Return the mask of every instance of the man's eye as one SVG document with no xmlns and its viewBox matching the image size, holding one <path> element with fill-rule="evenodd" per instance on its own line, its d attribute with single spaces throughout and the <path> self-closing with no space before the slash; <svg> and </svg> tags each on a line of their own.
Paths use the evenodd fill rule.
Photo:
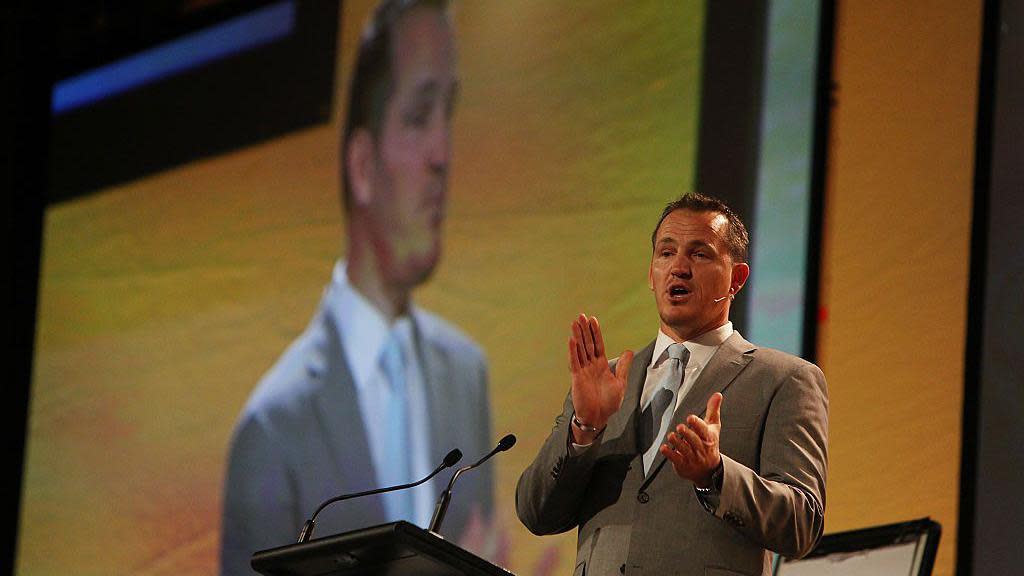
<svg viewBox="0 0 1024 576">
<path fill-rule="evenodd" d="M 416 113 L 411 115 L 407 116 L 406 121 L 406 125 L 414 127 L 422 127 L 428 124 L 429 114 Z"/>
<path fill-rule="evenodd" d="M 429 123 L 431 111 L 431 106 L 427 104 L 424 104 L 413 107 L 405 116 L 405 121 L 408 126 L 421 127 L 425 126 Z"/>
<path fill-rule="evenodd" d="M 670 257 L 674 254 L 670 251 L 669 251 L 665 250 L 667 251 L 662 251 L 661 256 L 664 257 Z"/>
</svg>

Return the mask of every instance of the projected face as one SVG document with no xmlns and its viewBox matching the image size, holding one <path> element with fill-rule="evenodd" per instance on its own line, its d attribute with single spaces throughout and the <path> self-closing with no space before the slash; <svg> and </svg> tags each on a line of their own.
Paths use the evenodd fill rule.
<svg viewBox="0 0 1024 576">
<path fill-rule="evenodd" d="M 745 263 L 733 264 L 725 239 L 728 221 L 724 215 L 714 212 L 699 213 L 687 210 L 676 210 L 667 216 L 657 230 L 654 251 L 649 271 L 649 287 L 654 293 L 663 332 L 684 341 L 690 339 L 722 325 L 727 321 L 731 300 L 726 298 L 718 302 L 714 300 L 738 291 L 750 271 Z"/>
<path fill-rule="evenodd" d="M 371 171 L 372 195 L 368 207 L 374 229 L 375 246 L 385 283 L 410 289 L 422 282 L 430 275 L 439 259 L 441 247 L 441 230 L 444 219 L 451 151 L 451 119 L 458 86 L 453 35 L 447 17 L 438 9 L 418 8 L 405 15 L 396 25 L 392 48 L 393 88 L 375 144 Z"/>
</svg>

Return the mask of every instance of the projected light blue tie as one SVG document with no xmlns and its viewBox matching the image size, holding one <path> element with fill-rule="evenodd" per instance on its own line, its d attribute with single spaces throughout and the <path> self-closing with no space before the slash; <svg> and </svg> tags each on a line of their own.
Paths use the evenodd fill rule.
<svg viewBox="0 0 1024 576">
<path fill-rule="evenodd" d="M 663 442 L 674 413 L 675 400 L 684 377 L 685 367 L 689 357 L 689 351 L 681 343 L 673 343 L 667 350 L 668 357 L 662 365 L 661 378 L 655 391 L 641 414 L 641 439 L 648 447 L 643 456 L 645 474 L 649 473 L 651 465 L 658 453 L 658 449 Z"/>
<path fill-rule="evenodd" d="M 382 360 L 385 374 L 390 386 L 390 395 L 387 403 L 384 439 L 385 455 L 380 473 L 380 480 L 383 486 L 389 486 L 407 483 L 413 481 L 411 477 L 408 396 L 403 348 L 399 334 L 393 330 L 384 349 Z M 401 520 L 413 521 L 415 510 L 411 490 L 402 490 L 383 495 L 388 518 L 392 521 Z"/>
</svg>

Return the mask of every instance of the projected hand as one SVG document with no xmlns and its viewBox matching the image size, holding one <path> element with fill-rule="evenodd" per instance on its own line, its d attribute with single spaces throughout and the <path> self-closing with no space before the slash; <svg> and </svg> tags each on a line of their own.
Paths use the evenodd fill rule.
<svg viewBox="0 0 1024 576">
<path fill-rule="evenodd" d="M 572 324 L 572 333 L 568 342 L 569 367 L 572 379 L 572 400 L 577 419 L 588 426 L 603 429 L 610 417 L 619 409 L 623 398 L 628 374 L 633 357 L 633 352 L 627 350 L 620 357 L 614 373 L 610 369 L 599 324 L 596 318 L 581 314 Z M 593 440 L 595 432 L 574 438 L 577 442 L 586 443 Z M 579 434 L 579 430 L 574 430 L 574 435 Z"/>
<path fill-rule="evenodd" d="M 666 443 L 661 446 L 659 450 L 671 463 L 679 477 L 693 481 L 698 487 L 705 488 L 710 487 L 712 475 L 721 461 L 719 446 L 721 423 L 721 414 L 720 410 L 723 399 L 722 393 L 716 392 L 709 398 L 706 409 L 706 421 L 694 415 L 689 415 L 685 423 L 679 424 L 674 432 L 668 433 Z"/>
</svg>

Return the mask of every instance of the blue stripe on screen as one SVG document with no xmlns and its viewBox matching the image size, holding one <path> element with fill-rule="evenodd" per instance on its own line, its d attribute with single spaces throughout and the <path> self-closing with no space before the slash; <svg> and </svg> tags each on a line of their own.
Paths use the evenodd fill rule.
<svg viewBox="0 0 1024 576">
<path fill-rule="evenodd" d="M 294 29 L 296 12 L 295 0 L 285 0 L 136 54 L 58 82 L 52 92 L 51 111 L 55 116 L 111 97 L 145 85 L 257 47 L 287 36 Z"/>
</svg>

